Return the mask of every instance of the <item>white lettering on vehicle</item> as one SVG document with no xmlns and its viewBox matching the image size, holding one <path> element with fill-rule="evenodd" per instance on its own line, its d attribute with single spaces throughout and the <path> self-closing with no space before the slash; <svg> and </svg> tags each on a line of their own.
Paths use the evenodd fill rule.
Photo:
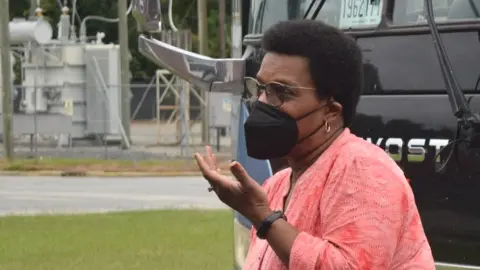
<svg viewBox="0 0 480 270">
<path fill-rule="evenodd" d="M 406 158 L 408 162 L 423 162 L 428 151 L 432 148 L 434 149 L 434 155 L 437 155 L 442 148 L 449 144 L 449 139 L 429 138 L 431 139 L 421 138 L 413 138 L 407 141 L 406 141 L 401 138 L 377 138 L 375 141 L 370 137 L 365 138 L 365 140 L 378 146 L 382 148 L 397 162 L 401 161 L 405 158 L 403 149 L 406 145 L 407 152 Z M 441 162 L 439 156 L 435 162 Z"/>
</svg>

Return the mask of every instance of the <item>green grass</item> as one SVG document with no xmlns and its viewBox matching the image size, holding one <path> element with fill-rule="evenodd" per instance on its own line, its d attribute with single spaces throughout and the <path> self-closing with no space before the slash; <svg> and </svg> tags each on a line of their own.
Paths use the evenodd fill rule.
<svg viewBox="0 0 480 270">
<path fill-rule="evenodd" d="M 173 170 L 186 169 L 194 166 L 193 158 L 184 160 L 154 160 L 138 161 L 138 162 L 126 160 L 110 160 L 92 159 L 44 158 L 36 158 L 34 159 L 19 159 L 9 162 L 2 159 L 0 161 L 0 169 L 6 171 L 27 171 L 50 170 L 64 170 L 75 169 L 98 170 L 116 171 L 129 170 L 137 170 L 142 171 L 154 168 L 160 170 Z"/>
<path fill-rule="evenodd" d="M 14 171 L 27 172 L 50 171 L 77 172 L 89 172 L 93 171 L 110 172 L 127 172 L 131 173 L 135 172 L 152 173 L 185 172 L 198 172 L 198 167 L 193 157 L 188 159 L 162 160 L 147 160 L 143 161 L 113 160 L 90 159 L 46 158 L 40 158 L 30 159 L 19 159 L 12 161 L 7 161 L 0 158 L 0 171 Z M 229 160 L 224 158 L 217 159 L 220 168 L 224 169 L 228 169 Z"/>
<path fill-rule="evenodd" d="M 233 264 L 233 248 L 232 211 L 173 211 L 158 211 L 105 214 L 51 216 L 11 217 L 0 218 L 0 270 L 86 270 L 135 269 L 148 270 L 153 269 L 172 270 L 231 269 Z"/>
</svg>

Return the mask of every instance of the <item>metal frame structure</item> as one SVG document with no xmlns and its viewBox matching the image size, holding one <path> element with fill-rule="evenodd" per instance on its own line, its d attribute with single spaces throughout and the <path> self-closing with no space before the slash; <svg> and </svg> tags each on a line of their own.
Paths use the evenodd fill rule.
<svg viewBox="0 0 480 270">
<path fill-rule="evenodd" d="M 156 105 L 157 143 L 161 144 L 162 131 L 161 128 L 162 111 L 171 111 L 168 117 L 167 124 L 175 121 L 176 125 L 176 142 L 182 146 L 182 155 L 190 153 L 183 153 L 185 149 L 188 151 L 190 132 L 190 127 L 199 119 L 195 119 L 191 124 L 190 113 L 191 108 L 190 99 L 191 95 L 197 99 L 200 104 L 199 108 L 201 112 L 200 117 L 205 117 L 205 113 L 206 101 L 190 83 L 177 76 L 175 76 L 167 69 L 158 69 L 155 76 L 156 86 Z M 161 33 L 161 40 L 166 43 L 181 49 L 188 51 L 192 50 L 191 30 L 169 30 Z M 165 104 L 165 98 L 170 94 L 175 95 L 175 101 L 174 105 Z M 160 87 L 162 83 L 165 87 L 162 92 Z"/>
</svg>

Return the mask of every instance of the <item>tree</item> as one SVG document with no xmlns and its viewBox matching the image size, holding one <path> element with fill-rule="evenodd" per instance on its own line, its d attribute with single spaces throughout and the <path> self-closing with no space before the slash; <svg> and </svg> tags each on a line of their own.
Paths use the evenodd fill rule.
<svg viewBox="0 0 480 270">
<path fill-rule="evenodd" d="M 129 45 L 132 55 L 132 60 L 130 65 L 132 73 L 132 81 L 149 81 L 158 67 L 144 57 L 138 52 L 137 45 L 137 40 L 138 34 L 136 30 L 136 23 L 131 15 L 128 19 L 129 29 Z M 173 20 L 178 29 L 191 29 L 193 36 L 193 51 L 198 52 L 198 47 L 196 1 L 188 0 L 173 0 Z M 89 15 L 93 15 L 113 18 L 117 17 L 117 0 L 77 0 L 77 11 L 82 19 Z M 218 35 L 218 1 L 214 0 L 208 1 L 208 8 L 209 48 L 210 56 L 214 57 L 218 57 L 220 53 Z M 117 24 L 97 21 L 90 21 L 87 25 L 87 35 L 91 36 L 98 32 L 103 32 L 107 35 L 104 40 L 107 43 L 118 43 L 118 28 Z M 61 11 L 58 5 L 58 0 L 41 0 L 41 6 L 44 11 L 45 18 L 51 23 L 55 34 L 57 31 L 57 24 Z M 30 0 L 10 0 L 10 13 L 11 17 L 28 17 Z M 164 25 L 169 27 L 168 20 L 168 0 L 161 0 Z M 227 53 L 229 53 L 230 35 L 230 14 L 226 13 L 226 21 Z M 77 35 L 78 37 L 79 23 L 75 17 Z M 72 11 L 72 0 L 70 0 L 68 6 Z M 227 3 L 227 10 L 230 9 L 229 3 Z"/>
</svg>

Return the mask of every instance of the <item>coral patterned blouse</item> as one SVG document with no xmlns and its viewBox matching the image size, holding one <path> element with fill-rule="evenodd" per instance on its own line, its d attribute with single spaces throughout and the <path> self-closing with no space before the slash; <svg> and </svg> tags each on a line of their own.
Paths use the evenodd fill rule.
<svg viewBox="0 0 480 270">
<path fill-rule="evenodd" d="M 289 223 L 300 231 L 292 246 L 288 267 L 281 261 L 265 240 L 258 239 L 253 228 L 251 234 L 251 242 L 243 270 L 278 270 L 282 269 L 299 270 L 322 270 L 363 269 L 367 270 L 410 269 L 435 269 L 432 253 L 423 229 L 412 191 L 402 171 L 392 159 L 380 148 L 352 134 L 347 128 L 305 173 L 298 179 L 285 212 Z M 283 200 L 289 191 L 291 169 L 283 169 L 265 182 L 264 187 L 267 191 L 270 207 L 275 210 L 283 208 Z"/>
</svg>

